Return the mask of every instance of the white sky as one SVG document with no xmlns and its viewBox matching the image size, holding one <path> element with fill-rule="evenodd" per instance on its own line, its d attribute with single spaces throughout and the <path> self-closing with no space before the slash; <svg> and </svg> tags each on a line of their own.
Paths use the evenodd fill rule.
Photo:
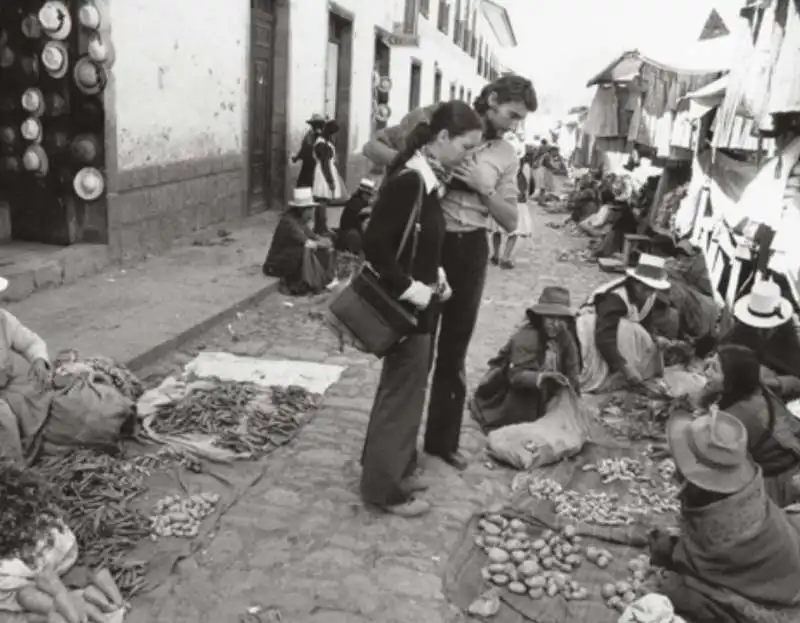
<svg viewBox="0 0 800 623">
<path fill-rule="evenodd" d="M 572 106 L 590 103 L 592 92 L 585 88 L 586 82 L 624 51 L 637 48 L 652 50 L 670 49 L 697 39 L 712 8 L 716 8 L 726 23 L 735 18 L 745 0 L 498 0 L 508 9 L 519 43 L 517 49 L 500 52 L 501 58 L 514 70 L 533 79 L 545 107 L 559 113 Z"/>
</svg>

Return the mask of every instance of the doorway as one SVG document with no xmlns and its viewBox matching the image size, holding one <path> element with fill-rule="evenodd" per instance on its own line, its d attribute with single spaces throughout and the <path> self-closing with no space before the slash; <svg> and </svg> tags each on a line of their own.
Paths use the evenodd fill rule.
<svg viewBox="0 0 800 623">
<path fill-rule="evenodd" d="M 266 210 L 272 182 L 271 175 L 271 135 L 273 76 L 274 11 L 274 0 L 251 0 L 251 44 L 250 67 L 249 181 L 248 214 L 254 214 Z"/>
<path fill-rule="evenodd" d="M 348 148 L 350 107 L 352 77 L 351 73 L 353 33 L 352 18 L 330 10 L 325 80 L 325 114 L 338 122 L 339 130 L 334 139 L 336 149 L 337 167 L 340 174 L 346 179 Z"/>
<path fill-rule="evenodd" d="M 439 103 L 442 98 L 442 71 L 436 68 L 434 76 L 434 86 L 433 97 L 434 103 Z"/>
</svg>

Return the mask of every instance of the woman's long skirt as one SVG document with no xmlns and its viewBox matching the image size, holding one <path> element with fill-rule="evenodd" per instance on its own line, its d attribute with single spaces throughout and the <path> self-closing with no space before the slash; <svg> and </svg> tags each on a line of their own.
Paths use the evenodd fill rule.
<svg viewBox="0 0 800 623">
<path fill-rule="evenodd" d="M 362 457 L 361 495 L 365 502 L 381 507 L 396 505 L 406 502 L 409 496 L 402 488 L 403 479 L 410 476 L 415 468 L 417 441 L 424 408 L 427 386 L 432 335 L 415 333 L 399 344 L 385 357 L 376 396 L 370 415 Z"/>
</svg>

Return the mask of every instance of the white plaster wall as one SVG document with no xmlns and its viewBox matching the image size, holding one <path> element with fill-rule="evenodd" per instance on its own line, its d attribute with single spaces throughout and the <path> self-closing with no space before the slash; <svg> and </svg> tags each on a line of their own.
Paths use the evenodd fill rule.
<svg viewBox="0 0 800 623">
<path fill-rule="evenodd" d="M 250 18 L 250 0 L 226 0 L 224 11 L 216 0 L 110 0 L 112 37 L 118 55 L 114 70 L 114 108 L 116 112 L 118 169 L 122 170 L 244 152 L 248 89 L 247 76 Z"/>
</svg>

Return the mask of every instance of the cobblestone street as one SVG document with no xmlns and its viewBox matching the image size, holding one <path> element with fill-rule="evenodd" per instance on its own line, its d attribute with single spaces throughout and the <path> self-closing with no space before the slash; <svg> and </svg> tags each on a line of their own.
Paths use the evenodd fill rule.
<svg viewBox="0 0 800 623">
<path fill-rule="evenodd" d="M 259 306 L 240 315 L 231 325 L 217 328 L 148 371 L 152 376 L 177 370 L 200 349 L 271 358 L 288 358 L 346 365 L 341 381 L 330 389 L 317 416 L 292 444 L 268 457 L 266 475 L 223 518 L 219 532 L 211 544 L 182 566 L 171 593 L 136 602 L 129 621 L 159 623 L 236 623 L 249 607 L 275 608 L 283 621 L 294 623 L 435 623 L 461 620 L 459 614 L 450 610 L 441 593 L 440 571 L 470 514 L 504 495 L 512 477 L 508 471 L 489 468 L 483 454 L 483 438 L 467 418 L 461 444 L 472 464 L 461 474 L 430 458 L 424 465 L 434 484 L 426 495 L 435 504 L 431 515 L 417 520 L 378 515 L 363 509 L 358 498 L 356 468 L 380 364 L 351 350 L 341 355 L 333 338 L 312 314 L 316 306 L 312 302 L 275 295 Z M 487 361 L 503 343 L 545 284 L 568 285 L 575 305 L 606 278 L 593 266 L 557 261 L 558 253 L 587 244 L 545 224 L 549 221 L 563 221 L 564 215 L 547 216 L 536 205 L 533 209 L 534 237 L 519 248 L 517 270 L 491 269 L 480 320 L 468 361 L 471 387 L 481 377 Z"/>
</svg>

